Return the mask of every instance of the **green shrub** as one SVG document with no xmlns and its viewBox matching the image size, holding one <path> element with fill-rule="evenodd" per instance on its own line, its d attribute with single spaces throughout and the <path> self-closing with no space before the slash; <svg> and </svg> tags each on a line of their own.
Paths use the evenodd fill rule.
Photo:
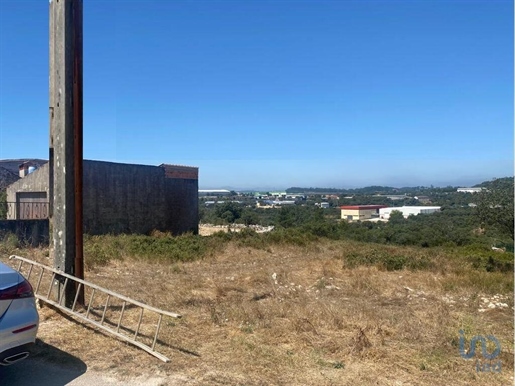
<svg viewBox="0 0 515 386">
<path fill-rule="evenodd" d="M 375 264 L 375 262 L 374 258 L 370 255 L 360 253 L 352 252 L 353 253 L 346 254 L 343 256 L 343 260 L 345 264 L 345 267 L 350 268 L 355 268 L 359 266 L 365 265 L 366 266 L 370 266 Z"/>
<path fill-rule="evenodd" d="M 476 256 L 470 256 L 469 259 L 473 268 L 480 270 L 484 270 L 488 272 L 513 272 L 514 266 L 513 260 L 504 258 L 500 256 L 491 255 L 489 256 Z"/>
<path fill-rule="evenodd" d="M 382 260 L 380 263 L 386 270 L 391 271 L 401 270 L 405 268 L 406 262 L 406 257 L 401 255 L 386 255 Z"/>
<path fill-rule="evenodd" d="M 149 236 L 143 235 L 122 235 L 114 236 L 110 235 L 100 236 L 86 236 L 84 244 L 85 258 L 86 264 L 90 266 L 107 264 L 111 259 L 122 259 L 126 257 L 130 258 L 153 261 L 182 262 L 200 259 L 218 248 L 222 247 L 227 240 L 224 240 L 226 236 L 216 235 L 212 238 L 208 238 L 192 234 L 188 234 L 175 237 L 165 233 L 161 233 L 158 235 Z"/>
<path fill-rule="evenodd" d="M 15 234 L 11 233 L 6 233 L 3 237 L 2 242 L 1 240 L 0 245 L 2 253 L 9 254 L 9 255 L 13 253 L 14 251 L 22 246 L 18 238 Z"/>
<path fill-rule="evenodd" d="M 265 239 L 273 244 L 286 244 L 300 246 L 305 246 L 314 241 L 318 238 L 312 234 L 308 232 L 303 231 L 298 228 L 288 228 L 286 229 L 278 229 L 271 232 L 265 234 Z"/>
<path fill-rule="evenodd" d="M 390 253 L 386 250 L 380 250 L 376 249 L 368 250 L 364 249 L 363 252 L 354 252 L 347 254 L 344 253 L 342 257 L 346 268 L 354 268 L 358 266 L 376 266 L 381 269 L 385 269 L 388 271 L 393 271 L 405 269 L 414 270 L 426 270 L 434 267 L 434 263 L 425 256 L 411 256 L 409 257 L 395 253 Z"/>
</svg>

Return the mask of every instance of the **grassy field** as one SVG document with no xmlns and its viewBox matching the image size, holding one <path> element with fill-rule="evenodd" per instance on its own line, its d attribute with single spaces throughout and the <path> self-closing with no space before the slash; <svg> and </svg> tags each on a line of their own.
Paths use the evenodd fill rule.
<svg viewBox="0 0 515 386">
<path fill-rule="evenodd" d="M 85 246 L 86 280 L 157 307 L 182 314 L 184 318 L 168 320 L 163 329 L 159 350 L 172 359 L 167 365 L 144 352 L 67 318 L 47 306 L 41 309 L 41 327 L 36 355 L 44 356 L 47 345 L 56 347 L 82 360 L 89 368 L 110 373 L 122 378 L 150 374 L 163 378 L 162 384 L 227 385 L 513 385 L 513 287 L 512 254 L 499 254 L 489 259 L 488 253 L 456 248 L 430 248 L 400 247 L 321 239 L 307 239 L 298 234 L 255 237 L 251 235 L 186 236 L 177 238 L 158 233 L 151 236 L 87 237 Z M 501 371 L 477 371 L 477 366 L 491 362 L 482 358 L 479 344 L 473 360 L 460 357 L 460 329 L 465 337 L 465 349 L 474 335 L 495 336 L 501 344 L 501 354 L 490 363 L 501 363 Z M 13 240 L 5 240 L 0 246 L 2 262 L 14 253 L 52 266 L 47 249 L 20 249 Z M 489 343 L 488 352 L 496 348 Z"/>
</svg>

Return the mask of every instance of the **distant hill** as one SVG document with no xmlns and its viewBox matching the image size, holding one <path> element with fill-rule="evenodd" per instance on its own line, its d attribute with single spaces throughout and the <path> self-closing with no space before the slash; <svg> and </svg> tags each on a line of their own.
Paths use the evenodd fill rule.
<svg viewBox="0 0 515 386">
<path fill-rule="evenodd" d="M 5 168 L 0 166 L 0 191 L 4 190 L 6 187 L 15 182 L 19 179 L 19 178 L 18 174 L 14 174 L 9 170 Z"/>
<path fill-rule="evenodd" d="M 492 180 L 486 181 L 479 184 L 475 185 L 475 187 L 479 187 L 488 188 L 493 185 L 495 184 L 499 184 L 499 182 L 504 183 L 508 183 L 513 181 L 514 179 L 514 177 L 502 177 L 504 178 L 499 178 Z"/>
<path fill-rule="evenodd" d="M 48 162 L 47 160 L 39 159 L 10 159 L 6 160 L 0 160 L 0 192 L 6 189 L 6 187 L 20 179 L 19 174 L 19 166 L 23 163 L 29 161 L 33 162 L 37 164 L 42 165 Z"/>
<path fill-rule="evenodd" d="M 367 186 L 367 187 L 348 189 L 329 188 L 303 187 L 293 187 L 286 189 L 286 192 L 290 194 L 339 194 L 352 195 L 356 194 L 363 195 L 377 195 L 398 194 L 402 193 L 405 194 L 420 194 L 420 192 L 428 192 L 433 190 L 440 191 L 446 191 L 450 192 L 454 191 L 461 186 L 433 187 L 416 186 L 414 187 L 400 187 L 398 188 L 386 186 Z M 473 187 L 489 187 L 493 182 L 493 180 L 481 182 Z M 503 178 L 499 178 L 496 180 L 513 180 L 513 177 L 504 177 Z"/>
<path fill-rule="evenodd" d="M 286 192 L 291 194 L 293 193 L 316 194 L 365 194 L 369 195 L 382 194 L 396 194 L 400 191 L 420 190 L 422 187 L 409 187 L 397 188 L 385 186 L 368 186 L 368 187 L 349 189 L 327 188 L 317 188 L 309 187 L 311 188 L 294 187 L 286 189 Z"/>
<path fill-rule="evenodd" d="M 33 162 L 40 165 L 46 164 L 49 160 L 39 159 L 26 158 L 24 159 L 12 159 L 0 160 L 0 167 L 4 168 L 8 170 L 17 175 L 19 175 L 19 166 L 23 163 L 29 161 Z"/>
</svg>

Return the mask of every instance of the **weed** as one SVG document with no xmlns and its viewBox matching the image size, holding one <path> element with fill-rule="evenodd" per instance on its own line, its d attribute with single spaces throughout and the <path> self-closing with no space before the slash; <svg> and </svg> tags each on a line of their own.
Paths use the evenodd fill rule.
<svg viewBox="0 0 515 386">
<path fill-rule="evenodd" d="M 220 309 L 213 305 L 210 308 L 210 313 L 213 324 L 220 326 L 224 325 L 228 320 L 226 316 L 226 314 L 225 310 Z"/>
<path fill-rule="evenodd" d="M 391 271 L 402 270 L 406 265 L 407 260 L 405 256 L 392 255 L 387 255 L 382 258 L 380 262 L 380 266 L 381 264 L 387 271 Z"/>
<path fill-rule="evenodd" d="M 351 350 L 352 353 L 356 353 L 358 354 L 365 350 L 367 348 L 371 347 L 372 345 L 365 333 L 365 329 L 361 328 L 360 327 L 356 335 L 354 336 L 352 345 Z"/>
<path fill-rule="evenodd" d="M 2 249 L 3 249 L 8 253 L 10 253 L 15 250 L 21 247 L 22 245 L 20 241 L 16 235 L 12 233 L 6 233 L 4 237 L 2 243 Z"/>
<path fill-rule="evenodd" d="M 251 334 L 254 332 L 254 328 L 253 327 L 250 323 L 247 322 L 245 323 L 240 324 L 240 331 L 247 334 Z"/>
<path fill-rule="evenodd" d="M 327 285 L 327 282 L 325 278 L 323 277 L 319 279 L 315 285 L 315 288 L 319 290 L 325 289 Z"/>
<path fill-rule="evenodd" d="M 340 361 L 337 361 L 332 364 L 332 366 L 333 368 L 338 369 L 343 369 L 345 368 L 345 364 L 344 363 Z"/>
<path fill-rule="evenodd" d="M 445 276 L 442 281 L 442 287 L 447 292 L 451 292 L 455 291 L 459 288 L 467 288 L 484 293 L 492 294 L 501 293 L 513 292 L 513 275 L 508 273 L 494 272 L 490 272 L 468 268 L 467 269 L 457 270 L 454 274 Z"/>
</svg>

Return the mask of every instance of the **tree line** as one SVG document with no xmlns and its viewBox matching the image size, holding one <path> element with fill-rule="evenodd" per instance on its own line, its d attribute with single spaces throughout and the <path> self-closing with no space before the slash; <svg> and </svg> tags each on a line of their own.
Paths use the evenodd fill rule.
<svg viewBox="0 0 515 386">
<path fill-rule="evenodd" d="M 210 208 L 200 208 L 200 220 L 205 223 L 224 224 L 240 223 L 247 225 L 257 224 L 262 225 L 273 225 L 278 229 L 291 229 L 318 237 L 325 237 L 335 239 L 347 239 L 384 244 L 413 245 L 424 247 L 480 245 L 486 246 L 495 245 L 505 246 L 513 250 L 514 224 L 513 210 L 514 196 L 514 187 L 513 178 L 503 178 L 487 183 L 483 192 L 472 194 L 438 191 L 435 199 L 442 207 L 442 211 L 428 215 L 411 216 L 404 218 L 400 212 L 394 212 L 388 222 L 348 222 L 340 219 L 340 212 L 338 208 L 322 209 L 314 205 L 294 205 L 273 209 L 262 209 L 231 202 L 226 202 Z M 372 196 L 366 204 L 378 204 L 382 201 L 374 201 Z M 472 206 L 468 205 L 471 199 L 476 203 Z"/>
</svg>

